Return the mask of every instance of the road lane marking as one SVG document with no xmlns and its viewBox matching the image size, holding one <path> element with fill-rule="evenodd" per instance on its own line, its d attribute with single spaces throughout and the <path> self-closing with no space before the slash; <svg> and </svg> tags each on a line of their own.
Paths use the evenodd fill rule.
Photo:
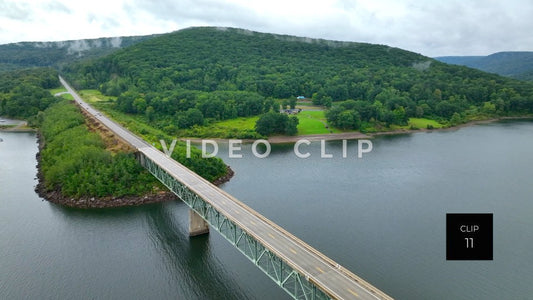
<svg viewBox="0 0 533 300">
<path fill-rule="evenodd" d="M 315 267 L 319 272 L 324 273 L 325 273 L 324 270 L 323 271 L 320 267 L 316 266 L 318 267 Z"/>
<path fill-rule="evenodd" d="M 257 224 L 253 221 L 251 221 L 249 222 L 253 225 L 255 225 Z"/>
<path fill-rule="evenodd" d="M 347 289 L 353 296 L 354 294 L 354 296 L 359 298 L 359 295 L 354 291 L 349 288 Z"/>
<path fill-rule="evenodd" d="M 270 233 L 267 234 L 273 239 L 277 239 L 274 237 L 275 236 Z"/>
<path fill-rule="evenodd" d="M 292 253 L 297 254 L 297 253 L 293 248 L 289 248 L 289 249 Z"/>
</svg>

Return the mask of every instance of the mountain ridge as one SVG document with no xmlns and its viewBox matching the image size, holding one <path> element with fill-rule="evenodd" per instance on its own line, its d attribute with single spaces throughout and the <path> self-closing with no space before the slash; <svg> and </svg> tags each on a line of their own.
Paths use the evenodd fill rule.
<svg viewBox="0 0 533 300">
<path fill-rule="evenodd" d="M 34 42 L 30 41 L 4 44 L 0 45 L 0 72 L 35 67 L 49 67 L 60 68 L 65 65 L 77 61 L 100 57 L 107 55 L 121 48 L 130 46 L 141 41 L 157 36 L 157 35 L 134 36 L 104 37 L 103 38 L 55 41 Z"/>
<path fill-rule="evenodd" d="M 493 73 L 512 78 L 523 80 L 533 80 L 533 51 L 506 51 L 494 53 L 486 56 L 448 56 L 434 57 L 439 61 L 452 64 L 461 65 L 481 70 L 486 72 Z"/>
<path fill-rule="evenodd" d="M 255 116 L 274 110 L 300 95 L 311 99 L 315 105 L 330 106 L 348 100 L 344 106 L 335 108 L 333 118 L 340 117 L 342 122 L 332 121 L 341 128 L 364 128 L 405 124 L 410 117 L 436 119 L 448 123 L 455 114 L 454 122 L 486 116 L 533 112 L 533 90 L 531 84 L 465 67 L 452 65 L 412 52 L 388 46 L 354 42 L 345 42 L 256 32 L 235 28 L 195 27 L 177 31 L 146 40 L 96 60 L 68 65 L 65 69 L 66 74 L 72 84 L 81 89 L 97 89 L 105 95 L 118 97 L 111 105 L 125 113 L 141 115 L 154 125 L 170 134 L 179 134 L 180 130 L 228 119 Z"/>
</svg>

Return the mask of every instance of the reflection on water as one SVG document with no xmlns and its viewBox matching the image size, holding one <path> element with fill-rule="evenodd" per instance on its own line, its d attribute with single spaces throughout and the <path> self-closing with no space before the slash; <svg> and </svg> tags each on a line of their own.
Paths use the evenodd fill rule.
<svg viewBox="0 0 533 300">
<path fill-rule="evenodd" d="M 178 206 L 181 212 L 189 210 L 183 202 L 170 205 L 159 205 L 149 210 L 146 216 L 150 230 L 150 238 L 159 252 L 168 271 L 172 276 L 171 280 L 174 284 L 179 283 L 186 299 L 217 299 L 223 290 L 224 299 L 245 299 L 246 295 L 240 290 L 235 288 L 236 284 L 231 277 L 227 276 L 226 272 L 213 258 L 209 245 L 209 235 L 205 235 L 189 238 L 187 228 L 182 220 L 181 224 L 177 224 L 175 207 L 170 206 Z"/>
<path fill-rule="evenodd" d="M 66 299 L 89 298 L 114 299 L 238 299 L 257 298 L 253 293 L 253 282 L 244 286 L 238 275 L 232 275 L 232 266 L 237 268 L 244 263 L 238 253 L 226 254 L 227 248 L 217 246 L 218 251 L 212 252 L 213 245 L 226 242 L 212 239 L 209 235 L 188 239 L 188 209 L 182 202 L 173 202 L 136 207 L 86 210 L 62 207 L 42 200 L 34 192 L 36 142 L 34 134 L 2 132 L 0 136 L 6 141 L 0 147 L 0 299 Z M 261 286 L 265 277 L 254 281 Z M 220 257 L 226 258 L 223 263 Z"/>
</svg>

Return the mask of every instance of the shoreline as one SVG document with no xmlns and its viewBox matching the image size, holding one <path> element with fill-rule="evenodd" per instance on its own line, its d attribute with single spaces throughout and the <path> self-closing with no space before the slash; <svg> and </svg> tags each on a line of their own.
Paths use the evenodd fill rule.
<svg viewBox="0 0 533 300">
<path fill-rule="evenodd" d="M 138 196 L 129 196 L 115 197 L 111 196 L 99 197 L 88 196 L 74 197 L 63 195 L 60 190 L 47 190 L 44 184 L 44 177 L 42 173 L 40 155 L 45 143 L 38 129 L 32 129 L 37 132 L 38 151 L 36 155 L 37 163 L 37 175 L 38 183 L 35 188 L 35 192 L 46 201 L 72 208 L 86 209 L 101 208 L 109 208 L 135 206 L 164 202 L 179 199 L 179 197 L 167 189 L 160 191 Z M 118 139 L 113 134 L 109 134 L 109 131 L 105 130 L 101 123 L 85 114 L 84 115 L 88 129 L 98 133 L 106 145 L 109 151 L 113 151 L 108 148 L 112 145 L 119 150 L 125 147 L 116 146 L 124 143 Z M 228 181 L 234 176 L 234 171 L 227 165 L 226 174 L 212 182 L 218 186 Z M 17 127 L 27 124 L 25 122 L 21 122 Z M 116 140 L 111 143 L 110 140 Z"/>
<path fill-rule="evenodd" d="M 0 127 L 0 132 L 37 132 L 37 129 L 31 128 L 4 128 Z"/>
<path fill-rule="evenodd" d="M 404 129 L 389 131 L 378 132 L 370 134 L 372 137 L 384 135 L 407 134 L 421 132 L 446 131 L 454 131 L 459 129 L 473 126 L 483 124 L 488 124 L 502 121 L 511 120 L 529 120 L 527 119 L 533 120 L 533 115 L 528 116 L 510 117 L 504 117 L 494 118 L 483 120 L 475 120 L 449 127 L 441 128 L 428 129 L 424 128 L 418 129 Z"/>
<path fill-rule="evenodd" d="M 76 198 L 63 195 L 59 190 L 48 191 L 44 185 L 44 180 L 41 168 L 40 154 L 44 146 L 44 141 L 39 131 L 37 131 L 37 135 L 38 151 L 36 155 L 37 163 L 37 176 L 38 182 L 35 188 L 35 192 L 45 201 L 71 208 L 87 209 L 102 208 L 110 208 L 136 206 L 146 204 L 159 203 L 174 200 L 178 197 L 169 191 L 166 191 L 155 194 L 151 194 L 139 196 L 110 197 L 95 197 L 89 196 Z"/>
<path fill-rule="evenodd" d="M 341 140 L 366 139 L 371 139 L 378 136 L 389 135 L 396 135 L 440 131 L 450 131 L 481 124 L 486 124 L 508 120 L 525 120 L 529 119 L 533 120 L 533 115 L 528 116 L 506 117 L 493 118 L 484 120 L 476 120 L 449 127 L 428 129 L 424 128 L 416 129 L 401 129 L 368 133 L 364 133 L 357 131 L 339 133 L 321 134 L 306 135 L 286 136 L 271 136 L 266 140 L 271 144 L 284 144 L 293 143 L 305 139 L 311 141 L 317 141 L 324 140 L 328 141 Z M 201 144 L 203 140 L 210 140 L 218 142 L 226 142 L 233 139 L 213 138 L 200 138 L 193 137 L 189 138 L 181 138 L 178 140 L 185 141 L 189 140 L 193 144 Z M 251 139 L 235 139 L 243 142 L 244 143 L 252 143 L 257 140 Z"/>
<path fill-rule="evenodd" d="M 35 188 L 37 194 L 46 201 L 72 208 L 84 209 L 109 208 L 136 206 L 147 204 L 158 203 L 180 199 L 170 191 L 163 191 L 140 196 L 106 197 L 69 197 L 56 190 L 51 191 L 47 191 L 44 185 L 44 179 L 42 175 L 40 163 L 40 152 L 44 146 L 44 142 L 38 130 L 34 129 L 18 129 L 16 130 L 6 130 L 14 132 L 37 132 L 38 151 L 36 155 L 37 163 L 37 173 L 38 183 Z M 486 124 L 508 120 L 522 120 L 533 119 L 533 116 L 522 116 L 520 117 L 504 117 L 472 121 L 452 127 L 429 129 L 404 129 L 366 134 L 359 132 L 351 132 L 331 134 L 325 134 L 294 136 L 275 136 L 268 138 L 268 142 L 274 144 L 294 143 L 299 140 L 306 139 L 310 141 L 325 140 L 331 140 L 368 139 L 383 135 L 395 135 L 439 131 L 450 131 L 481 124 Z M 228 164 L 226 174 L 213 182 L 217 186 L 229 181 L 235 174 Z M 192 143 L 201 142 L 202 139 L 194 138 L 190 138 Z M 256 140 L 244 139 L 242 141 L 251 143 Z M 220 139 L 214 138 L 215 141 L 226 141 L 229 139 Z"/>
<path fill-rule="evenodd" d="M 38 130 L 37 133 L 38 151 L 36 155 L 37 163 L 37 176 L 38 182 L 35 188 L 35 192 L 45 201 L 71 208 L 84 209 L 89 209 L 112 208 L 138 206 L 148 204 L 160 203 L 179 199 L 179 197 L 170 191 L 166 190 L 139 196 L 129 196 L 115 197 L 111 196 L 101 197 L 86 196 L 77 198 L 64 195 L 58 190 L 48 191 L 44 185 L 44 180 L 41 168 L 40 154 L 44 146 L 44 142 Z M 226 175 L 221 177 L 212 183 L 218 186 L 228 181 L 234 176 L 234 172 L 228 165 Z"/>
<path fill-rule="evenodd" d="M 0 119 L 5 122 L 7 121 L 7 124 L 4 123 L 0 124 L 0 132 L 35 132 L 38 130 L 37 129 L 29 127 L 28 126 L 27 121 L 20 120 L 4 119 Z"/>
</svg>

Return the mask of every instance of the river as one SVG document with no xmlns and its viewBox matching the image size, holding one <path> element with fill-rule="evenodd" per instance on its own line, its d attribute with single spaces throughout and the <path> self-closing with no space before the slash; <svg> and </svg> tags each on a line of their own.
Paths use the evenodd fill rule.
<svg viewBox="0 0 533 300">
<path fill-rule="evenodd" d="M 297 158 L 291 145 L 274 145 L 268 158 L 260 159 L 253 156 L 249 145 L 242 146 L 243 159 L 228 158 L 226 145 L 220 145 L 219 156 L 232 166 L 236 174 L 232 180 L 221 187 L 225 190 L 341 264 L 397 299 L 530 299 L 533 294 L 533 183 L 533 121 L 509 121 L 473 126 L 458 130 L 380 137 L 373 140 L 373 151 L 357 158 L 357 141 L 348 141 L 348 158 L 342 158 L 342 142 L 326 142 L 326 151 L 334 156 L 330 159 L 320 159 L 320 142 L 300 147 L 312 155 L 306 159 Z M 82 210 L 63 208 L 42 200 L 33 191 L 35 185 L 37 144 L 34 133 L 0 132 L 0 222 L 0 299 L 88 299 L 288 299 L 287 295 L 217 233 L 190 239 L 187 232 L 187 207 L 179 201 L 140 207 L 100 210 Z M 494 259 L 490 261 L 446 261 L 446 213 L 494 213 Z"/>
</svg>

